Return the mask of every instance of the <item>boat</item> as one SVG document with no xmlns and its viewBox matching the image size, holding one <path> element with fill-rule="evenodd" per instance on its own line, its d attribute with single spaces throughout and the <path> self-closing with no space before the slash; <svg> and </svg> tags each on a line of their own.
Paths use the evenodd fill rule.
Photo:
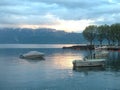
<svg viewBox="0 0 120 90">
<path fill-rule="evenodd" d="M 108 46 L 98 46 L 100 47 L 96 47 L 95 50 L 108 50 Z"/>
<path fill-rule="evenodd" d="M 36 51 L 31 51 L 25 54 L 20 55 L 20 58 L 27 59 L 44 59 L 44 53 L 43 53 Z"/>
<path fill-rule="evenodd" d="M 73 63 L 73 67 L 91 67 L 104 66 L 105 64 L 105 60 L 107 59 L 88 59 L 86 60 L 74 60 Z"/>
<path fill-rule="evenodd" d="M 120 46 L 98 46 L 100 47 L 95 47 L 95 50 L 108 50 L 119 51 L 120 50 Z"/>
</svg>

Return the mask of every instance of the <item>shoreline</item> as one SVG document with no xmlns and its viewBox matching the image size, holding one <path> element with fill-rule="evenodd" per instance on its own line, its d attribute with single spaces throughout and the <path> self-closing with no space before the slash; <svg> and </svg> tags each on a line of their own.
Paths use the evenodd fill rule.
<svg viewBox="0 0 120 90">
<path fill-rule="evenodd" d="M 64 47 L 62 48 L 64 49 L 68 49 L 81 50 L 94 50 L 95 49 L 94 45 L 74 45 L 76 46 Z"/>
<path fill-rule="evenodd" d="M 80 50 L 108 50 L 119 51 L 120 50 L 120 46 L 107 46 L 109 45 L 105 46 L 106 45 L 95 47 L 95 45 L 76 45 L 72 46 L 66 47 L 65 46 L 61 48 L 66 49 Z"/>
</svg>

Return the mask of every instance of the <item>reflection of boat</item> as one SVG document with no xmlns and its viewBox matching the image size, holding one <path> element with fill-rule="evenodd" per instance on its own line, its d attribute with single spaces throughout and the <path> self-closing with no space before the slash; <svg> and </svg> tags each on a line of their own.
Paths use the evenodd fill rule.
<svg viewBox="0 0 120 90">
<path fill-rule="evenodd" d="M 107 59 L 87 59 L 85 60 L 74 60 L 73 63 L 73 67 L 91 67 L 104 66 L 105 64 L 105 60 Z"/>
<path fill-rule="evenodd" d="M 90 71 L 104 71 L 105 69 L 105 67 L 75 67 L 77 68 L 73 68 L 73 70 L 81 72 Z"/>
<path fill-rule="evenodd" d="M 31 51 L 27 53 L 19 56 L 21 57 L 19 58 L 30 59 L 44 59 L 43 55 L 44 57 L 44 54 L 43 53 L 36 51 Z"/>
</svg>

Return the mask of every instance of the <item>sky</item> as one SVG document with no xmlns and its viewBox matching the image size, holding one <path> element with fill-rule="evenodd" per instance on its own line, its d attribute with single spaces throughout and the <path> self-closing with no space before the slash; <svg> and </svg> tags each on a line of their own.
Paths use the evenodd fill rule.
<svg viewBox="0 0 120 90">
<path fill-rule="evenodd" d="M 1 0 L 0 3 L 0 27 L 2 28 L 6 27 L 18 28 L 34 28 L 32 29 L 41 28 L 51 28 L 59 30 L 63 30 L 69 32 L 82 32 L 85 28 L 86 26 L 93 25 L 101 25 L 106 24 L 110 25 L 114 23 L 119 23 L 120 21 L 120 0 Z"/>
</svg>

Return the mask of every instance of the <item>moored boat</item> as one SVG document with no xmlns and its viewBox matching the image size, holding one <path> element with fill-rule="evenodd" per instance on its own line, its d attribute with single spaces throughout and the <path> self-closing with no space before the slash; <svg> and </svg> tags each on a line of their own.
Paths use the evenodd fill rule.
<svg viewBox="0 0 120 90">
<path fill-rule="evenodd" d="M 43 53 L 36 51 L 31 51 L 25 54 L 20 55 L 20 58 L 29 59 L 44 59 L 44 53 Z"/>
<path fill-rule="evenodd" d="M 74 60 L 73 63 L 73 67 L 91 67 L 104 66 L 105 64 L 105 60 L 107 59 L 88 59 L 86 60 Z"/>
</svg>

